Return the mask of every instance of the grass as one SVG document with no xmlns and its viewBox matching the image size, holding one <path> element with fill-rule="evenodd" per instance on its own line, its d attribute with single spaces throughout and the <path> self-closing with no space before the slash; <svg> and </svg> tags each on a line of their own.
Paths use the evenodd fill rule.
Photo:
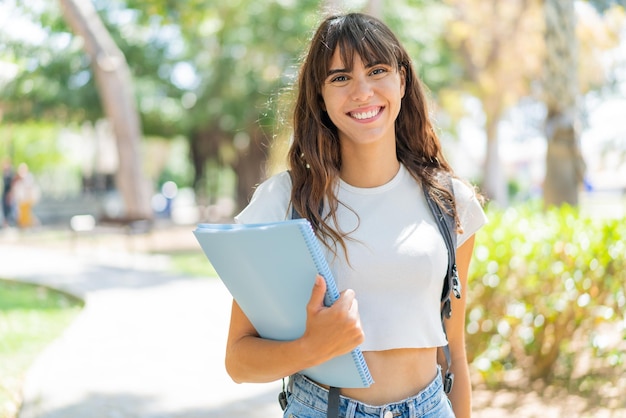
<svg viewBox="0 0 626 418">
<path fill-rule="evenodd" d="M 41 351 L 61 334 L 81 310 L 83 306 L 83 301 L 67 294 L 53 290 L 43 286 L 0 279 L 0 418 L 10 418 L 15 417 L 21 403 L 21 387 L 27 370 Z"/>
<path fill-rule="evenodd" d="M 176 273 L 185 274 L 195 277 L 217 277 L 217 274 L 211 264 L 206 257 L 201 251 L 172 251 L 174 252 L 167 252 L 170 257 L 172 268 Z"/>
</svg>

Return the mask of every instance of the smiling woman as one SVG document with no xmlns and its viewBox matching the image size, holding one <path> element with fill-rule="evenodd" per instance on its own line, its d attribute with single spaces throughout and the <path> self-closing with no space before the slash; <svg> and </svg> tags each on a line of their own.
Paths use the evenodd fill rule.
<svg viewBox="0 0 626 418">
<path fill-rule="evenodd" d="M 16 416 L 21 402 L 21 388 L 25 373 L 36 357 L 45 347 L 60 335 L 82 309 L 83 301 L 71 295 L 54 290 L 43 286 L 0 279 L 0 417 L 9 418 Z"/>
<path fill-rule="evenodd" d="M 226 369 L 235 382 L 267 382 L 291 375 L 290 384 L 282 394 L 284 417 L 415 417 L 462 418 L 471 416 L 471 390 L 464 341 L 465 302 L 458 285 L 456 298 L 443 303 L 455 313 L 442 324 L 440 310 L 446 272 L 458 270 L 457 282 L 465 287 L 475 234 L 486 221 L 480 202 L 472 187 L 456 176 L 446 160 L 429 117 L 425 94 L 406 50 L 384 22 L 362 13 L 326 17 L 315 32 L 300 69 L 293 115 L 293 139 L 288 154 L 290 171 L 279 173 L 258 186 L 249 205 L 235 218 L 238 223 L 247 224 L 282 221 L 300 215 L 313 225 L 342 296 L 330 307 L 323 305 L 324 281 L 318 276 L 306 308 L 307 316 L 305 334 L 293 341 L 275 341 L 262 338 L 237 303 L 233 303 L 226 355 Z M 366 388 L 328 387 L 311 380 L 301 371 L 348 352 L 359 345 L 375 383 Z M 446 242 L 454 252 L 451 234 L 442 234 L 427 202 L 432 203 L 456 221 L 456 257 L 449 257 Z M 444 347 L 448 360 L 438 365 L 438 347 Z"/>
</svg>

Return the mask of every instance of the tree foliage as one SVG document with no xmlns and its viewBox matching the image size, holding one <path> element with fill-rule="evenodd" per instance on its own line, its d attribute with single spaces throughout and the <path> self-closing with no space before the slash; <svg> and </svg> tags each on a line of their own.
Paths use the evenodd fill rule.
<svg viewBox="0 0 626 418">
<path fill-rule="evenodd" d="M 542 46 L 541 39 L 541 11 L 537 0 L 496 1 L 466 0 L 448 0 L 454 11 L 454 16 L 449 20 L 446 38 L 450 46 L 457 51 L 463 64 L 464 75 L 453 88 L 459 89 L 465 94 L 469 93 L 480 100 L 485 118 L 485 129 L 487 144 L 483 178 L 483 190 L 489 198 L 504 206 L 507 204 L 506 181 L 501 165 L 499 150 L 498 125 L 505 111 L 525 96 L 530 95 L 530 81 L 538 75 L 541 69 L 540 56 Z"/>
<path fill-rule="evenodd" d="M 521 371 L 514 381 L 521 387 L 539 380 L 560 380 L 590 387 L 599 374 L 620 377 L 624 375 L 626 332 L 624 326 L 626 299 L 626 266 L 625 229 L 623 220 L 599 216 L 567 205 L 542 211 L 540 202 L 533 202 L 504 210 L 488 209 L 490 221 L 478 234 L 475 260 L 472 264 L 468 289 L 467 343 L 472 366 L 488 384 L 500 384 L 509 380 L 506 375 L 514 370 Z"/>
<path fill-rule="evenodd" d="M 275 1 L 262 4 L 248 0 L 225 2 L 188 0 L 184 2 L 121 0 L 113 1 L 95 0 L 94 5 L 118 47 L 122 50 L 132 72 L 137 102 L 145 135 L 167 137 L 182 135 L 189 139 L 196 174 L 194 183 L 201 196 L 211 186 L 212 178 L 207 178 L 206 165 L 234 168 L 239 178 L 239 205 L 245 204 L 252 187 L 266 175 L 265 163 L 280 126 L 288 126 L 288 110 L 280 114 L 279 101 L 288 96 L 310 34 L 322 15 L 319 1 Z M 47 35 L 43 42 L 29 43 L 19 39 L 10 39 L 1 55 L 3 59 L 12 56 L 21 70 L 0 96 L 6 120 L 26 121 L 32 118 L 62 121 L 96 120 L 103 116 L 88 57 L 82 52 L 80 39 L 72 35 L 57 10 L 49 5 L 37 12 L 19 4 L 16 9 L 29 15 Z M 427 25 L 428 21 L 440 21 L 444 15 L 436 2 L 412 0 L 389 11 L 385 16 L 414 53 L 418 66 L 428 85 L 435 90 L 446 83 L 450 73 L 450 54 L 437 53 L 442 25 Z"/>
<path fill-rule="evenodd" d="M 175 2 L 163 0 L 92 0 L 101 18 L 129 64 L 144 135 L 171 138 L 180 135 L 188 139 L 195 172 L 195 187 L 208 205 L 214 198 L 211 188 L 216 181 L 211 167 L 221 167 L 236 171 L 239 180 L 238 203 L 244 205 L 253 186 L 267 175 L 266 162 L 278 142 L 281 127 L 289 127 L 289 109 L 281 113 L 282 100 L 289 97 L 299 61 L 311 32 L 323 14 L 318 0 L 279 0 L 261 3 L 248 0 L 221 2 L 214 0 L 190 0 Z M 382 15 L 408 48 L 420 74 L 431 91 L 439 114 L 460 116 L 462 96 L 474 96 L 481 100 L 488 123 L 486 127 L 491 144 L 497 145 L 497 123 L 506 110 L 522 97 L 532 95 L 536 98 L 543 46 L 541 9 L 536 0 L 519 0 L 508 2 L 465 0 L 403 0 L 390 7 L 378 7 Z M 0 30 L 0 61 L 18 69 L 16 76 L 8 80 L 0 77 L 0 108 L 3 112 L 3 121 L 19 123 L 33 119 L 66 122 L 101 119 L 103 115 L 88 57 L 82 52 L 80 39 L 72 35 L 53 2 L 33 2 L 37 7 L 13 0 L 14 9 L 29 20 L 40 35 L 35 43 Z M 601 73 L 591 63 L 597 62 L 597 43 L 613 39 L 594 28 L 583 32 L 579 25 L 579 35 L 591 47 L 580 46 L 583 53 L 581 75 Z M 355 10 L 367 8 L 368 1 L 354 1 L 349 4 Z M 488 170 L 483 177 L 487 179 L 501 179 L 504 175 Z M 603 84 L 601 79 L 586 79 L 588 89 Z M 498 161 L 497 149 L 492 145 L 490 161 Z M 619 18 L 601 22 L 619 28 Z M 593 1 L 598 8 L 607 7 L 607 1 Z"/>
<path fill-rule="evenodd" d="M 449 20 L 445 37 L 449 46 L 460 59 L 463 71 L 456 83 L 451 84 L 442 96 L 445 106 L 455 114 L 454 109 L 459 107 L 460 98 L 468 94 L 480 100 L 485 118 L 487 145 L 483 177 L 483 189 L 486 195 L 503 206 L 507 205 L 506 177 L 500 165 L 498 125 L 506 112 L 524 97 L 547 104 L 547 97 L 551 95 L 558 100 L 565 98 L 559 93 L 547 93 L 556 86 L 553 81 L 568 81 L 560 84 L 577 90 L 576 100 L 581 101 L 581 94 L 606 83 L 602 52 L 615 46 L 623 23 L 623 9 L 607 2 L 593 2 L 605 15 L 599 15 L 588 11 L 584 2 L 576 2 L 578 19 L 566 24 L 567 14 L 562 13 L 556 16 L 552 27 L 561 30 L 568 27 L 577 29 L 562 39 L 568 39 L 567 49 L 580 44 L 580 54 L 577 61 L 565 61 L 566 54 L 560 54 L 560 61 L 554 62 L 552 50 L 547 51 L 544 1 L 533 0 L 497 1 L 468 0 L 447 0 L 454 13 Z M 539 82 L 545 75 L 548 61 L 558 69 L 551 81 L 543 84 Z M 574 177 L 566 176 L 555 181 L 567 184 L 578 181 Z M 572 78 L 569 74 L 577 70 L 580 77 Z"/>
<path fill-rule="evenodd" d="M 93 120 L 101 116 L 102 112 L 97 93 L 89 67 L 89 61 L 82 50 L 80 40 L 72 35 L 62 19 L 59 10 L 49 6 L 42 10 L 34 10 L 22 4 L 15 4 L 10 19 L 29 23 L 24 30 L 29 32 L 26 38 L 21 31 L 11 32 L 4 30 L 0 31 L 0 58 L 5 68 L 10 65 L 14 70 L 16 76 L 5 78 L 0 90 L 0 107 L 5 122 L 52 121 L 56 120 L 71 121 Z"/>
</svg>

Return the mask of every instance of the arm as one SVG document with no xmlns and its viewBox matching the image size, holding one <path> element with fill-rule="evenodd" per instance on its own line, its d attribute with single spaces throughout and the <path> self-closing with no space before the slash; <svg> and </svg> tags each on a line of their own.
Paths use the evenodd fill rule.
<svg viewBox="0 0 626 418">
<path fill-rule="evenodd" d="M 467 277 L 474 246 L 474 235 L 458 248 L 456 257 L 458 273 L 462 286 L 462 295 L 461 299 L 451 298 L 452 314 L 451 318 L 445 320 L 446 329 L 452 361 L 452 365 L 451 370 L 455 377 L 454 385 L 449 395 L 455 414 L 457 418 L 466 418 L 471 416 L 471 384 L 465 344 L 465 329 L 467 286 Z M 445 359 L 443 363 L 445 368 Z"/>
<path fill-rule="evenodd" d="M 310 300 L 307 306 L 307 320 L 304 335 L 299 339 L 292 341 L 276 341 L 261 338 L 236 302 L 233 303 L 225 360 L 227 372 L 235 382 L 270 382 L 319 364 L 339 355 L 347 353 L 360 344 L 364 338 L 358 313 L 358 307 L 353 290 L 342 291 L 340 298 L 330 307 L 325 307 L 323 301 L 326 288 L 325 281 L 319 275 L 315 283 Z"/>
</svg>

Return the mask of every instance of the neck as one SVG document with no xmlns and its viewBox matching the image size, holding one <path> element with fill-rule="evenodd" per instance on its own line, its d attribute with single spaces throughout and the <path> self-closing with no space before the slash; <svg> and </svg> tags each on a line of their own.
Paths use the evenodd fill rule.
<svg viewBox="0 0 626 418">
<path fill-rule="evenodd" d="M 392 150 L 386 150 L 376 149 L 369 152 L 346 152 L 342 153 L 342 164 L 340 174 L 342 180 L 351 185 L 356 187 L 365 188 L 377 187 L 385 184 L 395 177 L 400 167 L 400 164 L 396 156 L 395 146 Z"/>
</svg>

